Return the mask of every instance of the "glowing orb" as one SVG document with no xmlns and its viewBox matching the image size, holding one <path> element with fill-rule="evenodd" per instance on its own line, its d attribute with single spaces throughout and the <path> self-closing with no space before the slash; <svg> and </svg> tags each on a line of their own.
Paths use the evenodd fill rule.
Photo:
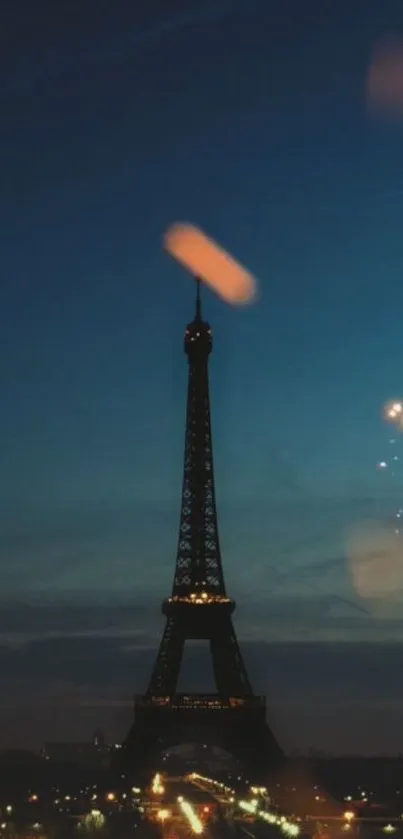
<svg viewBox="0 0 403 839">
<path fill-rule="evenodd" d="M 253 276 L 210 238 L 197 228 L 188 224 L 174 224 L 166 232 L 164 236 L 164 246 L 167 252 L 193 275 L 198 277 L 213 289 L 222 299 L 233 305 L 242 305 L 252 302 L 256 295 L 256 282 Z"/>
<path fill-rule="evenodd" d="M 368 103 L 371 108 L 389 115 L 403 117 L 403 40 L 396 38 L 389 38 L 381 42 L 376 48 L 373 55 L 367 78 L 367 95 Z"/>
<path fill-rule="evenodd" d="M 403 591 L 403 545 L 399 536 L 399 531 L 377 521 L 366 521 L 357 526 L 350 535 L 348 542 L 348 553 L 352 578 L 355 589 L 359 596 L 371 599 L 400 598 Z"/>
<path fill-rule="evenodd" d="M 403 428 L 403 403 L 399 401 L 392 400 L 385 405 L 383 410 L 385 419 L 389 422 L 396 424 L 399 428 Z"/>
</svg>

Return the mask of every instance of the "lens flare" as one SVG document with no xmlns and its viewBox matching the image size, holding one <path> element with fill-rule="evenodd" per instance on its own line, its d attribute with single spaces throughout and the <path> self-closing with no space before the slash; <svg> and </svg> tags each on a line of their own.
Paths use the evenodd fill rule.
<svg viewBox="0 0 403 839">
<path fill-rule="evenodd" d="M 348 541 L 348 552 L 351 574 L 355 589 L 360 597 L 377 601 L 393 598 L 400 598 L 403 592 L 403 547 L 402 540 L 396 532 L 381 522 L 368 521 L 362 523 L 351 532 Z"/>
<path fill-rule="evenodd" d="M 383 412 L 384 417 L 387 422 L 396 426 L 397 429 L 403 430 L 403 400 L 390 400 L 384 405 Z"/>
<path fill-rule="evenodd" d="M 382 40 L 375 48 L 367 75 L 366 88 L 368 106 L 371 110 L 384 115 L 399 118 L 403 118 L 403 39 L 394 37 Z"/>
<path fill-rule="evenodd" d="M 191 225 L 177 223 L 168 228 L 163 237 L 163 244 L 166 251 L 194 276 L 198 277 L 213 289 L 222 299 L 233 305 L 244 305 L 250 303 L 255 299 L 257 290 L 256 282 L 253 276 L 224 250 L 198 228 Z"/>
</svg>

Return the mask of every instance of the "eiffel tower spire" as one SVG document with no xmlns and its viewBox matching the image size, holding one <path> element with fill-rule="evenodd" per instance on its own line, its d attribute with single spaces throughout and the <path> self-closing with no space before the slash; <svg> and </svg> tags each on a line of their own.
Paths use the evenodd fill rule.
<svg viewBox="0 0 403 839">
<path fill-rule="evenodd" d="M 184 463 L 180 524 L 176 564 L 172 595 L 189 594 L 200 589 L 225 596 L 225 586 L 221 561 L 216 506 L 208 375 L 208 359 L 212 349 L 212 332 L 210 326 L 201 316 L 200 282 L 197 279 L 195 317 L 185 330 L 184 348 L 189 364 Z"/>
<path fill-rule="evenodd" d="M 199 278 L 196 278 L 196 305 L 195 320 L 197 321 L 201 321 L 201 299 L 200 288 L 201 282 Z"/>
</svg>

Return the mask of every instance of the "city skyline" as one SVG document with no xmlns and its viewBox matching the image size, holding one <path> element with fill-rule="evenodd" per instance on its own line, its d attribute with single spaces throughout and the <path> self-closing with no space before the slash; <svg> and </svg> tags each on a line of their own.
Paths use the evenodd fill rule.
<svg viewBox="0 0 403 839">
<path fill-rule="evenodd" d="M 228 591 L 239 603 L 234 622 L 254 687 L 267 695 L 270 725 L 285 748 L 388 752 L 403 750 L 400 660 L 403 636 L 400 538 L 391 561 L 378 544 L 372 588 L 360 588 L 350 544 L 365 521 L 394 531 L 393 513 L 402 500 L 402 479 L 375 469 L 387 456 L 390 430 L 382 418 L 382 405 L 403 393 L 400 368 L 401 332 L 401 123 L 373 118 L 365 109 L 365 81 L 372 51 L 383 35 L 403 30 L 403 13 L 394 3 L 345 5 L 308 2 L 303 17 L 296 2 L 229 3 L 210 8 L 173 1 L 153 10 L 125 10 L 123 2 L 79 12 L 67 7 L 63 24 L 45 2 L 28 32 L 10 3 L 0 94 L 4 123 L 2 145 L 6 167 L 0 200 L 4 284 L 0 313 L 3 451 L 0 499 L 0 619 L 1 711 L 10 743 L 67 738 L 98 728 L 123 734 L 131 713 L 131 693 L 144 688 L 161 633 L 160 602 L 171 589 L 179 521 L 187 367 L 182 350 L 183 332 L 193 310 L 193 283 L 161 250 L 163 231 L 178 219 L 198 224 L 245 264 L 260 281 L 259 302 L 245 310 L 229 309 L 203 289 L 203 310 L 213 329 L 214 346 L 210 372 L 216 486 L 222 554 Z M 195 652 L 188 679 L 205 667 Z M 391 586 L 379 598 L 377 588 L 388 574 Z M 38 724 L 26 723 L 28 710 Z"/>
</svg>

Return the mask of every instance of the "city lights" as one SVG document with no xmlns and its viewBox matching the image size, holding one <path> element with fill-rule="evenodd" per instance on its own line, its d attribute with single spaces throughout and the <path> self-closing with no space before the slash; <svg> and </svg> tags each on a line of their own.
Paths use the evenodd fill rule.
<svg viewBox="0 0 403 839">
<path fill-rule="evenodd" d="M 200 604 L 223 603 L 229 603 L 231 602 L 230 598 L 218 595 L 205 591 L 197 593 L 192 593 L 188 595 L 175 595 L 167 599 L 169 603 L 188 603 L 200 605 Z"/>
<path fill-rule="evenodd" d="M 268 788 L 264 787 L 251 786 L 251 794 L 259 796 L 263 796 L 267 795 L 267 789 Z"/>
<path fill-rule="evenodd" d="M 193 773 L 187 777 L 190 781 L 201 788 L 223 796 L 226 801 L 232 805 L 237 806 L 240 810 L 257 819 L 261 819 L 269 824 L 276 826 L 288 837 L 297 837 L 300 833 L 300 827 L 295 822 L 283 815 L 279 815 L 264 809 L 259 809 L 259 798 L 263 805 L 268 799 L 268 792 L 266 787 L 250 786 L 250 792 L 254 797 L 249 800 L 237 800 L 235 797 L 235 792 L 228 786 L 223 783 L 210 778 L 205 777 L 197 773 Z"/>
<path fill-rule="evenodd" d="M 186 818 L 192 830 L 196 834 L 203 834 L 203 827 L 202 823 L 196 814 L 193 808 L 190 803 L 185 800 L 181 795 L 177 800 L 181 810 Z"/>
<path fill-rule="evenodd" d="M 153 779 L 151 788 L 154 795 L 163 795 L 165 790 L 164 787 L 161 782 L 161 777 L 160 773 L 156 773 L 156 774 Z"/>
<path fill-rule="evenodd" d="M 233 783 L 247 789 L 244 795 L 232 788 L 230 773 L 227 783 L 193 772 L 184 776 L 173 777 L 166 771 L 153 774 L 143 793 L 136 787 L 116 786 L 114 791 L 105 792 L 102 787 L 96 794 L 97 785 L 75 786 L 70 782 L 68 792 L 58 787 L 51 788 L 50 800 L 56 816 L 76 823 L 81 834 L 101 835 L 120 814 L 126 823 L 127 815 L 132 814 L 134 827 L 139 826 L 141 818 L 151 822 L 167 839 L 183 835 L 206 836 L 212 832 L 219 813 L 228 824 L 246 831 L 247 823 L 251 823 L 251 831 L 258 836 L 259 824 L 265 823 L 279 839 L 298 839 L 302 835 L 312 835 L 313 824 L 322 824 L 330 836 L 356 836 L 365 823 L 377 823 L 378 831 L 386 835 L 400 832 L 403 821 L 403 813 L 399 818 L 390 811 L 388 816 L 359 811 L 360 804 L 377 801 L 377 792 L 365 785 L 366 792 L 360 786 L 340 799 L 341 805 L 334 806 L 335 802 L 318 786 L 313 786 L 308 798 L 304 797 L 304 807 L 309 799 L 314 806 L 311 812 L 298 812 L 297 798 L 288 794 L 299 791 L 290 782 L 273 784 L 269 789 L 249 782 L 241 776 L 233 779 Z M 46 819 L 40 816 L 36 808 L 27 808 L 27 804 L 37 795 L 29 789 L 23 793 L 20 803 L 26 812 L 37 813 L 35 819 L 31 814 L 25 835 L 31 837 L 45 834 Z M 13 804 L 3 805 L 2 832 L 20 818 L 19 802 L 14 800 Z M 177 783 L 188 785 L 189 795 L 178 795 L 174 790 Z M 47 805 L 47 793 L 40 791 L 41 806 Z M 167 797 L 162 800 L 158 797 L 166 792 Z M 324 839 L 325 835 L 319 834 L 319 839 Z M 99 804 L 93 801 L 94 794 Z"/>
<path fill-rule="evenodd" d="M 105 817 L 99 809 L 92 809 L 82 820 L 81 824 L 86 830 L 90 832 L 99 830 L 103 828 L 105 824 Z"/>
<path fill-rule="evenodd" d="M 300 832 L 300 826 L 283 816 L 279 816 L 265 810 L 257 810 L 258 803 L 256 800 L 246 801 L 242 800 L 237 803 L 241 809 L 250 814 L 265 821 L 270 824 L 278 826 L 281 831 L 287 836 L 292 837 L 297 837 Z"/>
<path fill-rule="evenodd" d="M 243 810 L 251 814 L 255 814 L 256 813 L 257 803 L 249 802 L 241 800 L 240 802 L 239 800 L 239 807 Z"/>
</svg>

